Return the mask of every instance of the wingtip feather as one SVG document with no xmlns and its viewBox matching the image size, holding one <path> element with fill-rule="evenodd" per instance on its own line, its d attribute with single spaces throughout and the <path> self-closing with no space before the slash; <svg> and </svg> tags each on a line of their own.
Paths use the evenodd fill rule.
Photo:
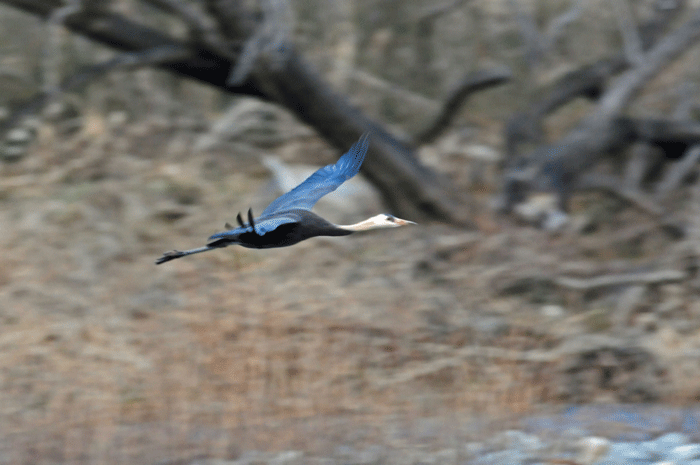
<svg viewBox="0 0 700 465">
<path fill-rule="evenodd" d="M 348 179 L 354 176 L 358 173 L 361 166 L 364 161 L 366 155 L 369 148 L 370 137 L 370 133 L 367 132 L 362 134 L 360 138 L 356 143 L 352 145 L 350 149 L 343 157 L 347 160 L 348 164 L 342 168 L 348 177 Z"/>
</svg>

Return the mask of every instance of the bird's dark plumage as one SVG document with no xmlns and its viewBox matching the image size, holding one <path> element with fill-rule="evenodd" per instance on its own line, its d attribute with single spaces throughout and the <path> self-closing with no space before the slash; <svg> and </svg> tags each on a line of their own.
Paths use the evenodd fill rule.
<svg viewBox="0 0 700 465">
<path fill-rule="evenodd" d="M 370 220 L 345 227 L 334 225 L 310 211 L 319 199 L 333 191 L 344 182 L 357 174 L 369 148 L 369 137 L 366 133 L 336 163 L 319 169 L 291 191 L 280 196 L 267 207 L 258 218 L 254 218 L 252 210 L 248 211 L 247 224 L 240 213 L 235 217 L 239 225 L 236 229 L 226 225 L 228 230 L 215 234 L 210 237 L 206 246 L 185 251 L 173 251 L 164 253 L 162 257 L 156 260 L 157 264 L 185 256 L 235 244 L 250 248 L 272 248 L 289 246 L 309 238 L 319 236 L 338 236 L 349 235 L 356 231 L 378 227 L 392 227 L 412 223 L 386 215 L 380 215 L 374 219 L 382 217 L 383 224 L 368 224 Z"/>
<path fill-rule="evenodd" d="M 272 248 L 290 246 L 309 238 L 319 236 L 340 236 L 352 234 L 352 231 L 343 230 L 310 211 L 302 210 L 290 210 L 285 213 L 284 220 L 279 222 L 278 226 L 263 234 L 259 234 L 252 228 L 247 226 L 216 234 L 210 237 L 207 246 L 212 247 L 226 246 L 234 243 L 249 248 Z M 261 217 L 257 220 L 256 225 L 262 222 L 270 223 L 276 221 L 273 219 Z"/>
</svg>

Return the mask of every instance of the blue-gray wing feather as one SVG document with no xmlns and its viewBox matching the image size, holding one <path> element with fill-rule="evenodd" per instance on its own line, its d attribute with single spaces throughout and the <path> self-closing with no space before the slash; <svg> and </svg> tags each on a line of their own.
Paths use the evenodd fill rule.
<svg viewBox="0 0 700 465">
<path fill-rule="evenodd" d="M 290 213 L 276 215 L 266 218 L 263 216 L 256 220 L 255 225 L 255 230 L 259 235 L 263 235 L 276 229 L 283 224 L 287 224 L 299 222 L 301 218 L 297 215 L 290 212 Z"/>
<path fill-rule="evenodd" d="M 263 235 L 274 230 L 278 227 L 284 224 L 294 223 L 300 221 L 299 215 L 289 212 L 290 213 L 276 215 L 266 218 L 262 216 L 255 220 L 255 232 L 259 235 Z M 234 229 L 217 233 L 208 238 L 208 242 L 215 241 L 221 239 L 233 239 L 243 234 L 253 232 L 253 229 L 249 224 L 244 227 L 238 227 Z"/>
<path fill-rule="evenodd" d="M 325 195 L 333 191 L 344 182 L 357 174 L 363 162 L 369 146 L 369 134 L 364 134 L 357 143 L 334 164 L 319 169 L 291 191 L 277 198 L 262 212 L 261 217 L 273 215 L 277 212 L 282 212 L 291 209 L 311 210 L 317 201 Z"/>
</svg>

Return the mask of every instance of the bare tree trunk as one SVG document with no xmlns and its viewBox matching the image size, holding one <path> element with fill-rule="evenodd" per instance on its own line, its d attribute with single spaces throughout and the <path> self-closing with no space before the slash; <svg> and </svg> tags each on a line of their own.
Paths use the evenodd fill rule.
<svg viewBox="0 0 700 465">
<path fill-rule="evenodd" d="M 371 132 L 373 136 L 369 154 L 362 168 L 363 173 L 378 187 L 391 208 L 403 217 L 419 220 L 435 220 L 465 226 L 470 225 L 469 199 L 464 193 L 460 193 L 446 178 L 422 165 L 411 148 L 401 143 L 379 124 L 369 119 L 326 83 L 307 61 L 299 55 L 291 44 L 285 44 L 282 66 L 267 66 L 264 61 L 253 64 L 250 71 L 241 83 L 227 84 L 231 71 L 237 64 L 240 54 L 231 44 L 243 42 L 253 36 L 257 22 L 252 20 L 250 11 L 245 10 L 244 2 L 208 1 L 209 14 L 186 10 L 187 6 L 165 0 L 150 0 L 151 3 L 175 13 L 191 26 L 205 16 L 208 22 L 200 21 L 201 29 L 193 31 L 191 40 L 187 42 L 177 40 L 160 31 L 138 24 L 120 15 L 94 8 L 89 11 L 84 10 L 65 18 L 64 24 L 73 31 L 116 48 L 130 52 L 147 50 L 165 46 L 190 52 L 186 57 L 158 64 L 163 68 L 200 80 L 234 93 L 255 96 L 284 106 L 314 128 L 339 150 L 344 151 L 365 132 Z M 63 3 L 59 0 L 0 0 L 5 3 L 46 18 Z M 212 34 L 210 23 L 214 17 L 223 32 L 222 40 L 207 40 Z"/>
</svg>

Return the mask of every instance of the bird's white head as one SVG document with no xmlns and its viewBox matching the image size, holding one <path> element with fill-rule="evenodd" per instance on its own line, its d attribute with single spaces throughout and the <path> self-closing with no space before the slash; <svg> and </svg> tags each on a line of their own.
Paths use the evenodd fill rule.
<svg viewBox="0 0 700 465">
<path fill-rule="evenodd" d="M 375 225 L 376 228 L 390 228 L 408 225 L 417 223 L 411 221 L 405 220 L 395 217 L 392 215 L 382 213 L 371 218 L 366 221 L 372 221 Z"/>
<path fill-rule="evenodd" d="M 351 231 L 364 231 L 376 229 L 391 228 L 412 224 L 416 224 L 416 223 L 398 218 L 391 215 L 382 213 L 356 224 L 344 226 L 338 226 L 339 228 Z"/>
</svg>

